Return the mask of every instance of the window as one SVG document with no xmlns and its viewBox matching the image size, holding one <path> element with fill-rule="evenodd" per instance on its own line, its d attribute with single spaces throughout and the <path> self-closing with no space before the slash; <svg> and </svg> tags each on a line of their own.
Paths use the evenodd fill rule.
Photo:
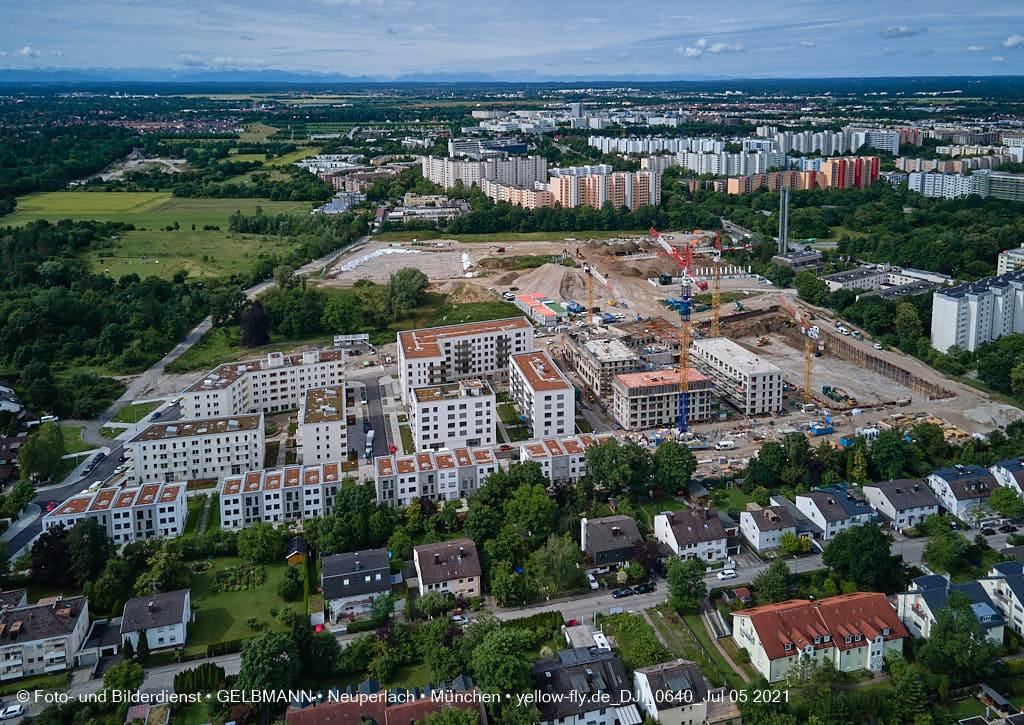
<svg viewBox="0 0 1024 725">
<path fill-rule="evenodd" d="M 787 651 L 791 651 L 793 646 L 792 643 L 786 642 L 788 643 L 784 643 L 784 650 Z"/>
</svg>

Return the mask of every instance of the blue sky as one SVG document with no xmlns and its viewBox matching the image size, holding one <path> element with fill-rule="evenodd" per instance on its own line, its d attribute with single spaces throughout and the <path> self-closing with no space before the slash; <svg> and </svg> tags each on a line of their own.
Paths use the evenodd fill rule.
<svg viewBox="0 0 1024 725">
<path fill-rule="evenodd" d="M 715 75 L 742 77 L 961 75 L 1024 74 L 1024 3 L 1017 0 L 903 0 L 757 0 L 664 0 L 518 0 L 305 0 L 7 0 L 0 5 L 0 68 L 71 68 L 112 67 L 202 69 L 280 69 L 388 77 L 421 72 L 485 72 L 519 78 L 525 73 L 560 76 L 658 75 L 676 77 Z"/>
</svg>

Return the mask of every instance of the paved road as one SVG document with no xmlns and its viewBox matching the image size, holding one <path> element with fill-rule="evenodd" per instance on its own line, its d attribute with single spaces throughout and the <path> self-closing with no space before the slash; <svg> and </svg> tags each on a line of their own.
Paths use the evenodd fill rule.
<svg viewBox="0 0 1024 725">
<path fill-rule="evenodd" d="M 368 416 L 371 426 L 375 432 L 373 444 L 373 457 L 387 455 L 390 436 L 390 428 L 383 412 L 383 406 L 381 390 L 378 380 L 381 376 L 381 367 L 373 366 L 366 377 L 361 379 L 365 384 Z M 397 447 L 399 442 L 394 442 Z"/>
</svg>

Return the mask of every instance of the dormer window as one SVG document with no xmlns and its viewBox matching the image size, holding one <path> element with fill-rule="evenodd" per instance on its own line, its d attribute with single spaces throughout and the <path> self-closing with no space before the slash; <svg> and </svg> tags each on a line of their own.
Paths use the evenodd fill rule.
<svg viewBox="0 0 1024 725">
<path fill-rule="evenodd" d="M 814 636 L 814 643 L 815 645 L 820 644 L 821 640 L 821 638 L 820 636 L 816 636 L 815 638 Z"/>
<path fill-rule="evenodd" d="M 829 634 L 825 634 L 823 638 L 823 641 L 826 642 L 826 643 L 831 641 L 831 635 Z"/>
<path fill-rule="evenodd" d="M 846 644 L 850 644 L 852 641 L 852 639 L 848 634 L 845 638 L 845 642 Z"/>
<path fill-rule="evenodd" d="M 862 635 L 860 634 L 856 634 L 854 637 L 854 641 L 858 642 L 861 641 L 862 637 Z"/>
<path fill-rule="evenodd" d="M 886 627 L 885 629 L 884 627 L 882 632 L 883 636 L 888 636 L 890 633 L 890 628 Z"/>
<path fill-rule="evenodd" d="M 788 642 L 784 644 L 784 650 L 788 652 L 792 650 L 792 649 L 793 644 Z"/>
</svg>

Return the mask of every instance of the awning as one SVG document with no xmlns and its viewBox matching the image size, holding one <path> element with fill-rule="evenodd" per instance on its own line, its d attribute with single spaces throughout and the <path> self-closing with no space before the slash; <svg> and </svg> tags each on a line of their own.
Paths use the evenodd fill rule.
<svg viewBox="0 0 1024 725">
<path fill-rule="evenodd" d="M 617 707 L 616 712 L 617 718 L 621 725 L 640 725 L 643 721 L 635 705 Z"/>
</svg>

